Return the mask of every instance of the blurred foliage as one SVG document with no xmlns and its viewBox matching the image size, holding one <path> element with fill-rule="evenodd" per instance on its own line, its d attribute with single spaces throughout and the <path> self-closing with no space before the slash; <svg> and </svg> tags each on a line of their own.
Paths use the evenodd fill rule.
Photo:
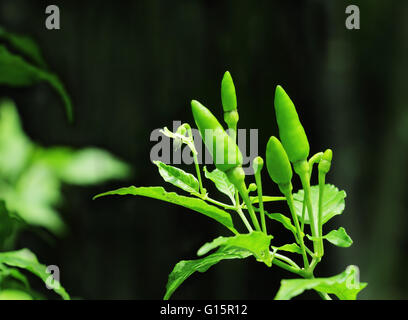
<svg viewBox="0 0 408 320">
<path fill-rule="evenodd" d="M 60 235 L 65 231 L 66 227 L 56 210 L 56 206 L 62 201 L 61 187 L 62 183 L 78 185 L 85 185 L 96 184 L 110 179 L 126 177 L 130 172 L 129 167 L 106 151 L 95 148 L 88 148 L 77 151 L 67 147 L 56 147 L 44 148 L 34 143 L 24 134 L 16 108 L 10 100 L 0 101 L 0 154 L 4 155 L 0 161 L 0 199 L 3 199 L 8 210 L 15 213 L 28 224 L 46 228 L 55 234 Z"/>
<path fill-rule="evenodd" d="M 0 85 L 8 85 L 13 87 L 28 86 L 35 84 L 42 81 L 48 82 L 60 95 L 64 102 L 67 114 L 69 120 L 72 120 L 72 106 L 71 101 L 63 85 L 57 76 L 49 71 L 42 57 L 40 50 L 33 40 L 28 37 L 18 35 L 5 31 L 0 25 L 0 40 L 4 40 L 15 50 L 19 51 L 22 55 L 16 55 L 9 51 L 5 45 L 0 42 Z M 34 62 L 32 63 L 26 61 L 26 57 Z"/>
<path fill-rule="evenodd" d="M 130 167 L 106 151 L 98 148 L 88 148 L 76 150 L 70 147 L 58 146 L 45 148 L 32 141 L 24 132 L 15 104 L 10 99 L 2 99 L 0 103 L 0 294 L 0 300 L 17 300 L 44 299 L 42 295 L 31 289 L 29 280 L 21 270 L 25 270 L 38 277 L 46 284 L 52 274 L 47 271 L 47 267 L 39 262 L 35 254 L 27 249 L 8 251 L 15 247 L 16 240 L 21 231 L 42 227 L 58 236 L 63 236 L 68 228 L 57 211 L 57 207 L 63 200 L 61 188 L 62 184 L 81 185 L 93 185 L 112 179 L 124 178 L 130 174 Z M 11 53 L 4 45 L 0 44 L 0 85 L 15 86 L 29 86 L 41 81 L 47 81 L 62 96 L 69 119 L 72 118 L 71 102 L 62 84 L 56 75 L 49 72 L 38 47 L 30 38 L 9 33 L 0 27 L 0 40 L 4 40 L 22 56 Z M 71 298 L 58 281 L 54 280 L 53 290 L 64 299 Z M 35 65 L 25 60 L 30 59 Z"/>
</svg>

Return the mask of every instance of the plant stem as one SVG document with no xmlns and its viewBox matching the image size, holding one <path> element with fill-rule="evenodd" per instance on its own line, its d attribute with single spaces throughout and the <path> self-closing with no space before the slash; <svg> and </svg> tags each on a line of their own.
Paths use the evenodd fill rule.
<svg viewBox="0 0 408 320">
<path fill-rule="evenodd" d="M 292 217 L 293 221 L 294 221 L 298 236 L 300 247 L 301 245 L 302 255 L 303 259 L 305 268 L 309 268 L 309 264 L 307 256 L 301 230 L 300 229 L 298 218 L 294 208 L 293 197 L 291 191 L 290 191 L 285 194 L 285 195 Z"/>
<path fill-rule="evenodd" d="M 193 157 L 198 180 L 199 182 L 199 186 L 200 192 L 201 194 L 205 194 L 205 192 L 203 186 L 201 177 L 200 168 L 198 162 L 197 154 L 193 152 Z"/>
<path fill-rule="evenodd" d="M 318 222 L 313 210 L 311 199 L 310 177 L 309 172 L 309 163 L 305 160 L 294 164 L 295 173 L 296 172 L 300 178 L 304 191 L 304 198 L 307 207 L 309 220 L 313 238 L 313 242 L 314 252 L 319 256 L 321 256 L 319 241 L 318 236 Z"/>
<path fill-rule="evenodd" d="M 325 173 L 319 170 L 318 178 L 319 182 L 319 198 L 318 219 L 319 237 L 320 243 L 322 257 L 324 255 L 323 234 L 322 228 L 323 224 L 323 197 L 325 185 Z"/>
<path fill-rule="evenodd" d="M 206 195 L 202 197 L 200 197 L 200 198 L 206 201 L 214 204 L 224 208 L 224 209 L 231 210 L 236 210 L 236 207 L 223 203 L 211 198 Z"/>
<path fill-rule="evenodd" d="M 281 268 L 293 273 L 294 273 L 298 275 L 302 275 L 302 270 L 298 268 L 299 269 L 297 269 L 278 259 L 273 259 L 272 263 L 276 265 Z"/>
<path fill-rule="evenodd" d="M 252 222 L 254 226 L 257 231 L 261 231 L 261 229 L 258 221 L 251 203 L 248 196 L 248 192 L 244 182 L 239 186 L 236 186 L 239 192 L 247 207 L 247 209 L 250 215 Z"/>
<path fill-rule="evenodd" d="M 255 179 L 257 186 L 257 192 L 259 200 L 259 206 L 261 219 L 262 229 L 265 234 L 267 234 L 266 224 L 265 217 L 263 202 L 262 187 L 262 183 L 261 179 L 260 172 L 256 172 L 258 173 L 255 173 Z"/>
</svg>

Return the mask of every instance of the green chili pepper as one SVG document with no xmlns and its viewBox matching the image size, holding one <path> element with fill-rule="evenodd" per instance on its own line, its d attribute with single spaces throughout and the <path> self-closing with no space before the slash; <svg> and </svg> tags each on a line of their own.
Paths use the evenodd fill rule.
<svg viewBox="0 0 408 320">
<path fill-rule="evenodd" d="M 266 150 L 266 162 L 267 170 L 271 178 L 279 187 L 280 191 L 284 194 L 292 216 L 297 231 L 297 235 L 296 239 L 301 247 L 302 255 L 306 267 L 309 263 L 306 254 L 304 243 L 297 215 L 294 208 L 294 202 L 292 192 L 292 184 L 291 182 L 293 174 L 291 165 L 286 152 L 280 141 L 276 137 L 272 136 L 268 142 Z"/>
<path fill-rule="evenodd" d="M 234 141 L 236 140 L 236 136 L 237 124 L 239 120 L 239 115 L 237 111 L 237 101 L 234 83 L 230 74 L 227 70 L 223 77 L 221 85 L 221 96 L 224 113 L 224 121 L 228 126 L 230 130 L 230 134 Z"/>
<path fill-rule="evenodd" d="M 276 137 L 272 136 L 269 140 L 267 144 L 266 151 L 266 162 L 267 170 L 272 180 L 278 185 L 284 195 L 291 190 L 291 182 L 293 174 L 290 162 L 289 161 L 288 156 L 284 148 L 281 143 Z"/>
<path fill-rule="evenodd" d="M 248 191 L 245 182 L 245 174 L 242 167 L 242 155 L 234 140 L 226 133 L 214 115 L 205 107 L 197 101 L 193 100 L 191 103 L 194 120 L 199 130 L 201 136 L 208 149 L 212 155 L 215 164 L 218 169 L 225 172 L 231 183 L 233 183 L 243 199 L 247 207 L 256 230 L 260 231 L 260 226 L 248 196 Z"/>
<path fill-rule="evenodd" d="M 225 131 L 214 115 L 205 107 L 194 99 L 191 104 L 194 119 L 203 140 L 208 149 L 213 157 L 214 163 L 218 169 L 225 172 L 231 169 L 242 165 L 242 155 L 237 145 Z"/>
<path fill-rule="evenodd" d="M 323 154 L 318 166 L 318 171 L 323 173 L 326 174 L 329 172 L 331 166 L 332 156 L 332 151 L 331 149 L 327 149 Z"/>
<path fill-rule="evenodd" d="M 235 88 L 232 78 L 229 72 L 227 71 L 226 71 L 223 77 L 221 85 L 221 95 L 224 112 L 228 112 L 233 111 L 237 109 L 237 102 Z"/>
<path fill-rule="evenodd" d="M 308 140 L 293 103 L 281 86 L 277 86 L 275 93 L 275 100 L 274 100 L 276 116 L 279 129 L 280 138 L 290 161 L 294 163 L 307 159 L 310 149 Z"/>
</svg>

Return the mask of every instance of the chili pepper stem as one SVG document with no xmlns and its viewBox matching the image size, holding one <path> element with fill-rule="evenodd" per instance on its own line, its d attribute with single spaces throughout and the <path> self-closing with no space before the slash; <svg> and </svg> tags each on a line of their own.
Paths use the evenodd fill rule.
<svg viewBox="0 0 408 320">
<path fill-rule="evenodd" d="M 256 172 L 258 173 L 255 173 L 255 179 L 257 186 L 257 191 L 259 202 L 259 206 L 261 219 L 262 229 L 265 234 L 267 234 L 266 224 L 265 217 L 263 202 L 262 182 L 261 179 L 260 172 Z"/>
<path fill-rule="evenodd" d="M 304 191 L 304 198 L 306 202 L 306 207 L 307 207 L 311 230 L 313 238 L 313 243 L 314 251 L 317 256 L 321 256 L 319 241 L 318 236 L 319 238 L 318 229 L 319 231 L 317 218 L 314 213 L 311 201 L 311 190 L 310 185 L 309 166 L 308 162 L 305 160 L 298 162 L 294 163 L 294 169 L 300 178 Z"/>
<path fill-rule="evenodd" d="M 292 192 L 291 192 L 289 188 L 284 194 L 286 198 L 292 217 L 294 221 L 298 236 L 299 243 L 301 247 L 304 264 L 305 268 L 308 269 L 309 267 L 309 263 L 306 252 L 305 246 L 300 228 L 299 223 L 296 212 L 295 213 L 293 198 Z"/>
<path fill-rule="evenodd" d="M 248 196 L 248 192 L 244 182 L 243 184 L 242 182 L 241 186 L 236 186 L 239 192 L 247 207 L 247 209 L 250 215 L 252 222 L 254 226 L 257 231 L 261 231 L 261 228 L 259 224 L 258 220 L 256 216 L 252 205 Z"/>
<path fill-rule="evenodd" d="M 322 227 L 323 225 L 323 198 L 325 183 L 325 173 L 324 173 L 319 170 L 318 178 L 319 184 L 319 199 L 318 206 L 319 204 L 318 213 L 318 220 L 319 236 L 321 251 L 321 256 L 325 255 L 324 254 L 323 235 Z"/>
<path fill-rule="evenodd" d="M 227 171 L 226 173 L 229 180 L 235 187 L 237 191 L 238 191 L 247 207 L 247 209 L 251 218 L 252 222 L 254 226 L 257 231 L 261 231 L 261 229 L 253 208 L 253 207 L 248 195 L 248 191 L 245 182 L 245 173 L 241 166 L 239 166 L 234 168 Z"/>
</svg>

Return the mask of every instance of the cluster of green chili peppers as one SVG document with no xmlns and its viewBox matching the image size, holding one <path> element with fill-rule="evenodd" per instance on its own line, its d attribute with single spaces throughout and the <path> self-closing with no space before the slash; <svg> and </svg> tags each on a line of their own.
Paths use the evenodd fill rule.
<svg viewBox="0 0 408 320">
<path fill-rule="evenodd" d="M 300 121 L 294 104 L 281 86 L 276 87 L 274 103 L 280 141 L 276 136 L 271 136 L 266 146 L 266 165 L 270 178 L 275 182 L 286 199 L 297 233 L 296 240 L 301 249 L 306 272 L 312 277 L 314 268 L 324 254 L 322 235 L 322 204 L 325 182 L 325 177 L 329 170 L 332 158 L 332 152 L 329 148 L 324 153 L 320 152 L 308 159 L 310 150 L 309 143 L 304 129 Z M 225 173 L 237 191 L 236 197 L 241 196 L 248 211 L 252 222 L 252 227 L 246 220 L 246 225 L 249 232 L 255 230 L 267 233 L 262 192 L 261 173 L 264 162 L 259 156 L 254 159 L 253 163 L 259 207 L 254 209 L 253 201 L 250 200 L 248 189 L 245 182 L 245 175 L 242 165 L 242 155 L 236 143 L 237 124 L 239 119 L 235 89 L 231 74 L 227 71 L 224 75 L 221 86 L 221 94 L 224 113 L 224 119 L 229 129 L 227 133 L 214 115 L 204 106 L 194 99 L 191 103 L 193 116 L 202 138 L 213 158 L 216 167 Z M 293 169 L 299 177 L 304 190 L 302 227 L 295 211 L 292 189 Z M 310 177 L 314 163 L 318 163 L 319 191 L 319 208 L 312 208 Z M 305 246 L 303 233 L 306 210 L 309 218 L 311 233 L 310 238 L 313 242 L 313 252 Z M 313 259 L 310 264 L 306 252 L 312 255 Z M 261 225 L 255 211 L 259 211 Z"/>
</svg>

